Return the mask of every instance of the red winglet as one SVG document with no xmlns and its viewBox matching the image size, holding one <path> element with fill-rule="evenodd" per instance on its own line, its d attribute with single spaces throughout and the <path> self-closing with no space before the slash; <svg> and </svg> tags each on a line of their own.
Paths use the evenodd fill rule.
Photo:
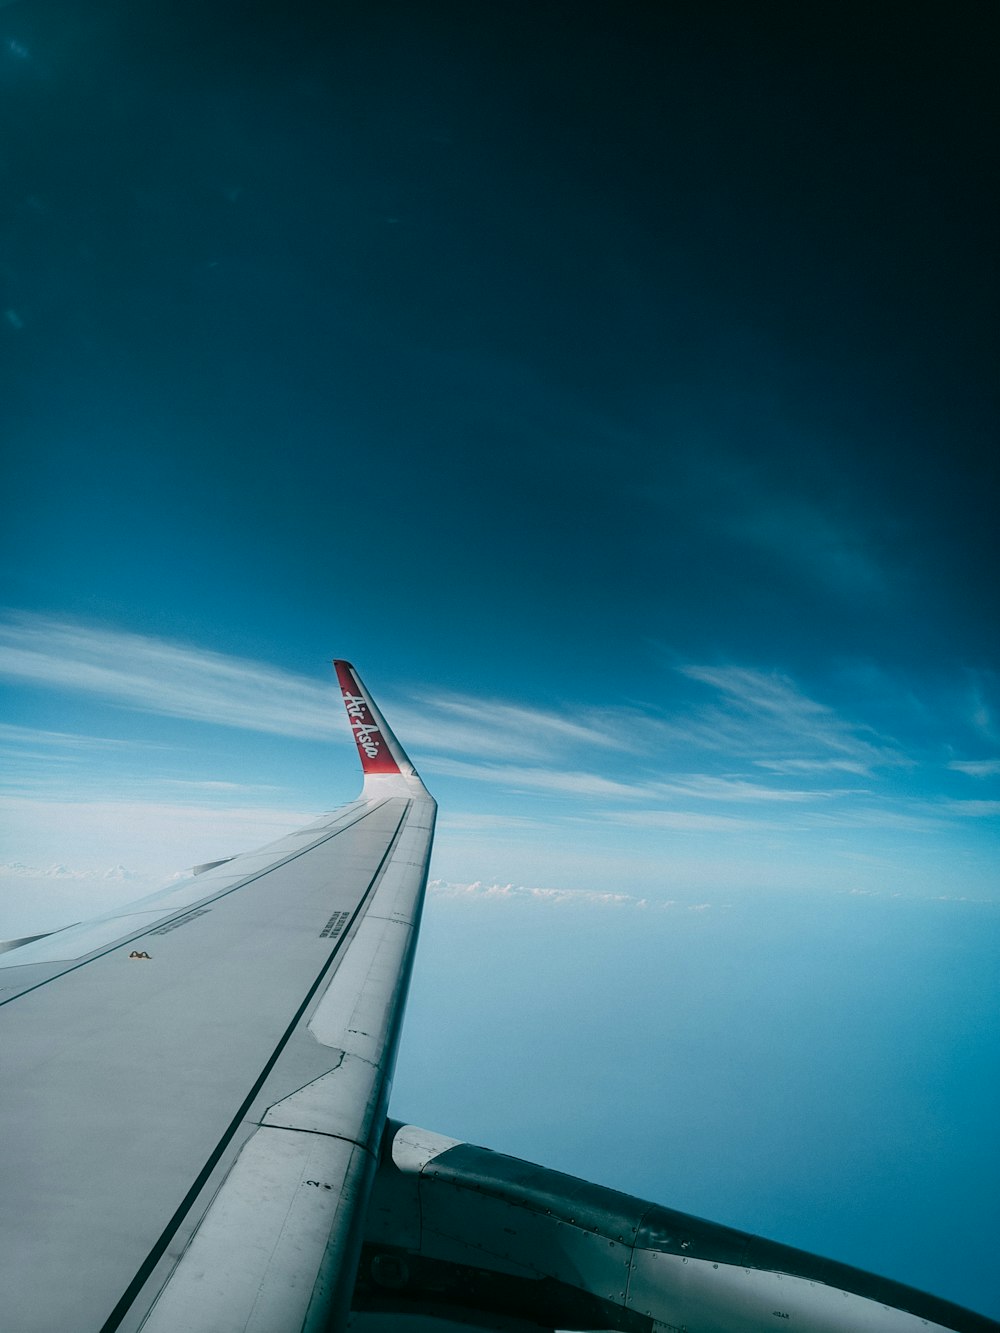
<svg viewBox="0 0 1000 1333">
<path fill-rule="evenodd" d="M 358 749 L 364 774 L 397 774 L 401 772 L 380 725 L 381 719 L 377 720 L 350 663 L 342 660 L 335 660 L 334 665 L 351 726 Z"/>
</svg>

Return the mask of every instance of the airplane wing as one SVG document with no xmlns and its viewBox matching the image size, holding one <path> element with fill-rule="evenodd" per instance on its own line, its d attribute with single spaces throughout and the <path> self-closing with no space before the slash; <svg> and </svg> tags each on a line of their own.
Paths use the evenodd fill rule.
<svg viewBox="0 0 1000 1333">
<path fill-rule="evenodd" d="M 324 1328 L 347 1309 L 384 1119 L 430 856 L 436 806 L 349 663 L 334 664 L 365 774 L 359 800 L 257 852 L 215 864 L 153 896 L 105 917 L 59 931 L 0 955 L 2 1177 L 0 1185 L 0 1326 L 9 1333 L 83 1333 L 254 1330 L 265 1333 Z"/>
<path fill-rule="evenodd" d="M 365 775 L 359 800 L 255 853 L 208 864 L 162 892 L 104 917 L 10 945 L 0 956 L 0 1126 L 0 1328 L 6 1333 L 313 1333 L 350 1327 L 360 1333 L 467 1329 L 500 1330 L 612 1329 L 638 1333 L 942 1333 L 999 1333 L 995 1322 L 895 1282 L 386 1118 L 389 1090 L 425 887 L 436 806 L 352 667 L 341 661 L 335 667 Z"/>
</svg>

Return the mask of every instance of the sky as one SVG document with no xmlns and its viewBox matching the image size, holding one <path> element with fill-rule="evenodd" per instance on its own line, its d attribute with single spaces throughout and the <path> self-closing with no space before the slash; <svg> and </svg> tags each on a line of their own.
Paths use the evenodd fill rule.
<svg viewBox="0 0 1000 1333">
<path fill-rule="evenodd" d="M 989 1237 L 997 1226 L 1000 739 L 996 262 L 990 167 L 996 152 L 996 6 L 478 3 L 263 4 L 16 0 L 0 7 L 0 437 L 3 507 L 0 583 L 0 938 L 50 929 L 146 892 L 188 866 L 259 845 L 357 794 L 356 757 L 332 682 L 331 657 L 353 660 L 441 805 L 432 882 L 393 1105 L 395 1115 L 896 1277 L 1000 1317 Z"/>
</svg>

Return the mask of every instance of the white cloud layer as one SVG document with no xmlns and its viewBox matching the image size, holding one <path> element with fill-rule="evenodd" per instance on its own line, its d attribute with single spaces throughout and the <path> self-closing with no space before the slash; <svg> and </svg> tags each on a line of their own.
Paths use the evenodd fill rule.
<svg viewBox="0 0 1000 1333">
<path fill-rule="evenodd" d="M 679 909 L 702 911 L 710 907 L 709 903 L 681 904 L 674 900 L 660 900 L 623 893 L 576 889 L 533 887 L 511 884 L 486 883 L 479 881 L 468 883 L 456 883 L 443 880 L 431 880 L 427 888 L 435 897 L 492 901 L 531 901 L 551 905 L 573 905 L 656 911 Z"/>
</svg>

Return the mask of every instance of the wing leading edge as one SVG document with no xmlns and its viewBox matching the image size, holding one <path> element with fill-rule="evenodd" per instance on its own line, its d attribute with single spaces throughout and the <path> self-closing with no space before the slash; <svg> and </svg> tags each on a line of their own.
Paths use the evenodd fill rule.
<svg viewBox="0 0 1000 1333">
<path fill-rule="evenodd" d="M 0 1096 L 5 1163 L 0 1191 L 0 1307 L 4 1327 L 26 1333 L 147 1329 L 147 1333 L 319 1330 L 346 1315 L 382 1130 L 424 893 L 436 806 L 352 667 L 338 661 L 337 674 L 362 759 L 366 782 L 359 800 L 256 853 L 235 857 L 114 914 L 26 944 L 0 957 L 0 1004 L 5 1064 Z"/>
</svg>

